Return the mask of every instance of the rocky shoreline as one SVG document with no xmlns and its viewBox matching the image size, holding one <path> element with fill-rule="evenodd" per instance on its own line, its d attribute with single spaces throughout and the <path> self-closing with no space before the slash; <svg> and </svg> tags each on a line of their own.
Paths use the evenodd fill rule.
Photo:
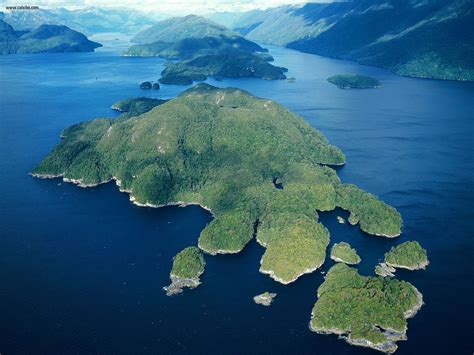
<svg viewBox="0 0 474 355">
<path fill-rule="evenodd" d="M 29 173 L 29 175 L 35 178 L 44 179 L 51 179 L 60 178 L 64 176 L 64 173 L 56 175 L 49 174 L 45 174 Z"/>
<path fill-rule="evenodd" d="M 330 254 L 330 259 L 331 259 L 336 262 L 339 262 L 344 263 L 348 265 L 356 265 L 360 263 L 358 262 L 351 262 L 347 261 L 335 256 L 331 255 Z"/>
<path fill-rule="evenodd" d="M 423 296 L 416 287 L 412 285 L 413 288 L 417 296 L 417 303 L 410 309 L 405 312 L 404 315 L 406 319 L 411 318 L 413 318 L 421 308 L 424 305 Z"/>
<path fill-rule="evenodd" d="M 344 210 L 349 212 L 350 214 L 348 220 L 349 224 L 353 226 L 359 224 L 359 226 L 360 230 L 367 234 L 375 236 L 379 236 L 389 238 L 396 238 L 400 236 L 401 234 L 401 230 L 396 234 L 395 234 L 373 233 L 369 232 L 364 228 L 360 225 L 360 219 L 352 212 L 348 210 L 341 208 Z"/>
<path fill-rule="evenodd" d="M 169 286 L 162 287 L 166 292 L 167 296 L 171 296 L 182 293 L 184 288 L 188 288 L 192 289 L 197 287 L 201 284 L 199 277 L 202 273 L 201 273 L 195 277 L 191 278 L 178 278 L 180 277 L 174 275 L 170 275 L 171 283 Z"/>
<path fill-rule="evenodd" d="M 89 188 L 94 187 L 114 181 L 119 188 L 119 192 L 129 193 L 130 195 L 129 200 L 135 205 L 140 207 L 163 208 L 161 207 L 175 206 L 184 207 L 192 205 L 196 205 L 211 213 L 214 218 L 215 216 L 210 207 L 208 207 L 196 202 L 187 202 L 181 201 L 171 202 L 164 204 L 157 205 L 148 202 L 144 203 L 138 202 L 132 194 L 132 190 L 128 189 L 124 189 L 120 186 L 122 185 L 121 180 L 120 180 L 114 176 L 107 180 L 102 181 L 95 183 L 84 183 L 82 179 L 76 179 L 64 177 L 64 173 L 55 175 L 49 174 L 45 174 L 29 173 L 29 175 L 35 178 L 44 179 L 49 179 L 62 178 L 63 182 L 71 183 L 83 188 Z M 230 250 L 229 253 L 233 253 Z M 238 251 L 234 252 L 237 253 Z"/>
<path fill-rule="evenodd" d="M 262 269 L 264 268 L 260 267 L 259 272 L 263 274 L 265 274 L 269 276 L 276 281 L 286 285 L 296 281 L 298 278 L 306 274 L 312 273 L 313 272 L 322 266 L 323 263 L 320 264 L 312 268 L 308 268 L 304 270 L 298 274 L 293 278 L 289 280 L 285 280 L 277 276 L 276 275 L 274 271 L 272 270 Z M 262 260 L 261 258 L 260 264 L 262 264 Z"/>
<path fill-rule="evenodd" d="M 135 198 L 131 195 L 130 195 L 130 201 L 135 205 L 141 207 L 159 208 L 171 206 L 175 206 L 184 207 L 192 205 L 196 205 L 211 213 L 211 214 L 214 218 L 215 216 L 210 208 L 199 203 L 195 202 L 186 202 L 182 201 L 170 202 L 169 203 L 156 205 L 148 202 L 144 203 L 137 202 Z M 133 192 L 130 190 L 121 190 L 124 192 L 128 192 L 131 194 Z"/>
<path fill-rule="evenodd" d="M 375 273 L 380 276 L 385 277 L 393 277 L 395 276 L 394 273 L 396 270 L 396 269 L 385 263 L 379 263 L 375 268 Z"/>
<path fill-rule="evenodd" d="M 270 306 L 277 295 L 278 294 L 274 293 L 265 292 L 263 293 L 258 295 L 253 298 L 254 302 L 257 304 L 265 306 Z"/>
<path fill-rule="evenodd" d="M 198 248 L 204 252 L 205 253 L 214 256 L 220 254 L 236 254 L 241 252 L 245 246 L 239 249 L 231 250 L 221 249 L 213 250 L 209 250 L 203 247 L 198 240 Z M 205 209 L 205 208 L 201 206 L 201 207 Z"/>
<path fill-rule="evenodd" d="M 429 261 L 428 260 L 413 266 L 411 266 L 395 264 L 387 262 L 386 261 L 379 264 L 375 267 L 375 273 L 380 276 L 385 277 L 395 277 L 394 273 L 396 272 L 396 269 L 404 269 L 412 271 L 417 270 L 424 270 L 429 265 Z"/>
<path fill-rule="evenodd" d="M 398 348 L 395 342 L 402 340 L 407 340 L 406 335 L 393 331 L 385 331 L 384 333 L 388 340 L 381 343 L 374 343 L 366 339 L 351 339 L 350 336 L 346 337 L 342 336 L 349 344 L 356 346 L 366 347 L 382 352 L 391 354 L 395 352 Z"/>
<path fill-rule="evenodd" d="M 103 184 L 108 183 L 113 180 L 115 180 L 115 178 L 113 177 L 107 180 L 102 181 L 95 183 L 84 183 L 83 179 L 78 179 L 68 178 L 64 176 L 64 173 L 59 174 L 55 175 L 51 174 L 47 174 L 29 173 L 29 175 L 35 178 L 44 179 L 51 179 L 62 178 L 63 182 L 70 183 L 74 184 L 80 187 L 85 188 L 95 187 L 100 185 Z"/>
<path fill-rule="evenodd" d="M 406 269 L 412 271 L 417 270 L 421 270 L 419 269 L 425 270 L 428 265 L 429 265 L 429 261 L 427 260 L 412 266 L 411 266 L 396 264 L 388 262 L 385 262 L 385 264 L 393 268 L 397 268 Z"/>
<path fill-rule="evenodd" d="M 368 234 L 372 235 L 385 237 L 388 238 L 396 238 L 400 236 L 401 234 L 401 232 L 400 232 L 397 234 L 391 235 L 387 234 L 371 233 L 368 232 L 362 228 L 361 229 L 361 230 Z"/>
</svg>

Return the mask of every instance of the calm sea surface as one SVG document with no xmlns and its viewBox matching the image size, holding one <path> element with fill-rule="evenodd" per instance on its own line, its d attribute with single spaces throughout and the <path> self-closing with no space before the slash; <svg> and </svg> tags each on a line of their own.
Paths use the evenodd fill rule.
<svg viewBox="0 0 474 355">
<path fill-rule="evenodd" d="M 172 99 L 187 87 L 164 85 L 160 91 L 141 91 L 137 85 L 143 80 L 158 80 L 163 66 L 162 59 L 119 57 L 120 51 L 127 44 L 110 37 L 101 51 L 94 53 L 0 56 L 0 281 L 0 353 L 5 354 L 30 353 L 211 353 L 240 354 L 269 353 L 314 354 L 361 354 L 373 351 L 351 346 L 333 336 L 317 335 L 309 331 L 308 324 L 317 289 L 324 279 L 319 270 L 285 287 L 258 273 L 263 248 L 253 241 L 239 255 L 206 257 L 207 267 L 200 287 L 175 297 L 167 297 L 161 287 L 168 284 L 172 257 L 184 247 L 195 244 L 201 230 L 211 219 L 210 214 L 198 207 L 153 209 L 136 207 L 112 183 L 85 190 L 58 180 L 40 180 L 29 177 L 28 172 L 59 142 L 59 133 L 66 126 L 97 117 L 115 117 L 110 105 L 121 98 L 144 96 Z M 331 233 L 331 243 L 346 240 L 356 248 L 361 256 L 360 272 L 369 276 L 390 246 L 409 240 L 417 240 L 426 248 L 431 263 L 426 271 L 397 271 L 397 277 L 412 282 L 424 295 L 425 305 L 414 319 L 409 320 L 408 341 L 399 343 L 399 354 L 473 354 L 473 291 L 474 83 L 446 82 L 398 77 L 383 70 L 306 54 L 278 47 L 270 47 L 278 65 L 287 66 L 296 83 L 251 79 L 208 81 L 212 85 L 240 87 L 256 95 L 275 100 L 301 115 L 345 152 L 348 163 L 338 171 L 341 179 L 376 194 L 399 210 L 405 220 L 402 236 L 393 240 L 365 235 L 355 227 L 337 224 L 336 215 L 348 216 L 343 210 L 326 213 L 320 217 Z M 342 72 L 354 72 L 378 77 L 384 87 L 377 90 L 342 90 L 326 82 L 327 77 Z M 279 294 L 269 309 L 254 304 L 252 296 L 267 290 Z M 321 271 L 327 271 L 334 263 L 328 259 Z"/>
</svg>

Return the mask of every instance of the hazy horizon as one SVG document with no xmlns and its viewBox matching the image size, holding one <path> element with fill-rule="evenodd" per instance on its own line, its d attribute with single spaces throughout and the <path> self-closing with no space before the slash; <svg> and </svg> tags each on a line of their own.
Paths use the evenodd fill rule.
<svg viewBox="0 0 474 355">
<path fill-rule="evenodd" d="M 7 0 L 0 0 L 1 11 L 7 11 L 7 6 L 38 6 L 42 9 L 50 9 L 65 8 L 71 10 L 93 7 L 100 8 L 128 8 L 140 11 L 166 14 L 173 15 L 180 15 L 193 13 L 198 14 L 203 14 L 213 12 L 243 12 L 258 9 L 263 9 L 285 5 L 300 5 L 306 3 L 323 3 L 332 2 L 332 0 L 234 0 L 189 0 L 185 1 L 175 0 L 165 0 L 161 1 L 151 0 L 143 0 L 138 3 L 130 0 L 38 0 L 33 3 L 28 0 L 17 0 L 13 1 Z"/>
</svg>

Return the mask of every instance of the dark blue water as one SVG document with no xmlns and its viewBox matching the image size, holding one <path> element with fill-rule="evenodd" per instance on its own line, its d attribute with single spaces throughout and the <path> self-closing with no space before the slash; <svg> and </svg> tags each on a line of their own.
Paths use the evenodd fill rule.
<svg viewBox="0 0 474 355">
<path fill-rule="evenodd" d="M 159 59 L 119 58 L 117 48 L 106 47 L 101 53 L 18 55 L 0 57 L 0 303 L 0 352 L 5 354 L 28 353 L 239 353 L 358 354 L 372 351 L 350 346 L 333 336 L 316 335 L 308 330 L 309 315 L 323 277 L 319 270 L 285 287 L 257 272 L 263 249 L 252 241 L 240 255 L 206 257 L 207 267 L 200 287 L 175 297 L 166 297 L 162 287 L 167 285 L 173 255 L 186 246 L 195 244 L 201 230 L 212 217 L 199 207 L 152 209 L 135 207 L 112 183 L 85 190 L 65 183 L 32 179 L 26 174 L 57 144 L 61 128 L 87 119 L 116 115 L 109 108 L 113 102 L 124 97 L 145 95 L 163 98 L 175 97 L 184 87 L 164 85 L 161 91 L 141 92 L 137 86 L 143 80 L 157 80 L 164 63 Z M 320 218 L 331 231 L 332 242 L 346 240 L 356 247 L 363 260 L 358 270 L 367 276 L 391 246 L 407 240 L 417 240 L 427 249 L 431 263 L 426 271 L 409 272 L 397 271 L 398 277 L 412 282 L 424 295 L 426 304 L 414 319 L 409 320 L 408 341 L 399 343 L 399 354 L 472 354 L 473 318 L 473 192 L 474 84 L 411 79 L 399 77 L 382 70 L 272 47 L 276 63 L 288 67 L 296 82 L 249 79 L 208 82 L 221 86 L 237 86 L 257 95 L 273 99 L 300 114 L 346 153 L 347 165 L 339 170 L 340 178 L 378 195 L 400 211 L 404 219 L 403 235 L 395 240 L 365 235 L 355 227 L 337 224 L 336 215 L 348 216 L 342 211 L 327 213 Z M 378 90 L 341 90 L 325 81 L 328 76 L 347 71 L 372 75 L 380 79 L 384 87 Z M 251 297 L 266 290 L 279 293 L 275 302 L 269 309 L 255 305 Z M 324 272 L 333 264 L 328 260 L 323 267 Z"/>
</svg>

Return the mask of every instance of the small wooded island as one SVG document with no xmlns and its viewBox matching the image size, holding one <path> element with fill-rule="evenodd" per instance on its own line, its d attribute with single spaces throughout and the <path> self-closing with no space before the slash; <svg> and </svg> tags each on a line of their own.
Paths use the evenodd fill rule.
<svg viewBox="0 0 474 355">
<path fill-rule="evenodd" d="M 75 52 L 92 52 L 97 48 L 102 46 L 101 44 L 88 40 L 86 36 L 63 25 L 50 25 L 44 24 L 32 31 L 15 31 L 12 26 L 1 20 L 0 21 L 0 54 L 31 53 Z"/>
<path fill-rule="evenodd" d="M 427 256 L 426 250 L 422 248 L 418 242 L 414 241 L 408 241 L 393 247 L 392 247 L 390 251 L 385 254 L 383 262 L 376 266 L 375 273 L 378 275 L 386 277 L 393 277 L 397 268 L 401 268 L 411 270 L 425 269 L 429 262 Z"/>
<path fill-rule="evenodd" d="M 416 241 L 408 241 L 391 248 L 389 252 L 385 254 L 384 263 L 394 268 L 402 268 L 412 270 L 425 269 L 429 262 L 427 256 L 426 250 L 422 248 L 420 244 Z"/>
<path fill-rule="evenodd" d="M 196 288 L 200 283 L 199 276 L 204 272 L 205 262 L 201 252 L 197 247 L 192 246 L 186 248 L 177 254 L 173 259 L 173 266 L 170 274 L 170 278 L 172 282 L 170 286 L 164 287 L 165 290 L 169 296 L 183 292 L 183 288 Z"/>
<path fill-rule="evenodd" d="M 368 277 L 359 275 L 357 270 L 342 263 L 336 263 L 328 272 L 323 283 L 319 288 L 317 294 L 318 298 L 312 311 L 310 325 L 311 330 L 319 333 L 341 335 L 349 344 L 367 347 L 387 353 L 394 353 L 397 348 L 396 341 L 406 340 L 407 323 L 406 319 L 414 316 L 424 303 L 421 293 L 412 285 L 408 282 L 378 277 Z"/>
<path fill-rule="evenodd" d="M 136 35 L 132 40 L 138 44 L 131 47 L 123 54 L 127 56 L 156 56 L 168 59 L 180 59 L 176 62 L 169 62 L 161 74 L 160 83 L 188 85 L 196 81 L 205 81 L 209 75 L 217 78 L 228 77 L 256 77 L 270 80 L 287 78 L 284 73 L 287 69 L 274 66 L 268 63 L 274 59 L 265 49 L 223 26 L 213 22 L 201 16 L 189 15 L 190 16 L 172 18 L 160 22 Z"/>
<path fill-rule="evenodd" d="M 362 75 L 356 74 L 338 74 L 328 78 L 327 81 L 337 86 L 342 89 L 349 89 L 354 88 L 358 89 L 377 88 L 381 88 L 381 83 L 377 79 L 370 77 Z"/>
<path fill-rule="evenodd" d="M 361 259 L 354 248 L 351 247 L 349 243 L 343 242 L 335 243 L 331 250 L 331 259 L 337 262 L 342 262 L 351 265 L 359 264 L 361 261 Z"/>
</svg>

